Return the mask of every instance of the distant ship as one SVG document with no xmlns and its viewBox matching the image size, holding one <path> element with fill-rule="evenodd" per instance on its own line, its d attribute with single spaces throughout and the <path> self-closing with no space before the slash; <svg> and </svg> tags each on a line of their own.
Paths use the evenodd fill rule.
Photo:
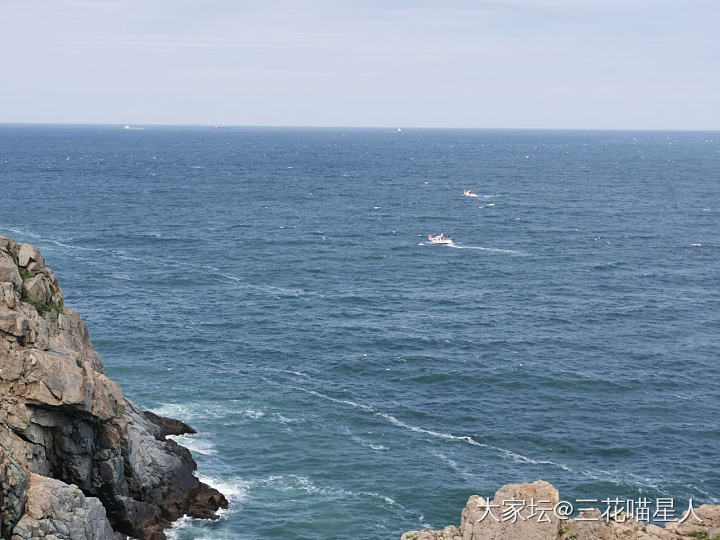
<svg viewBox="0 0 720 540">
<path fill-rule="evenodd" d="M 452 239 L 449 235 L 443 233 L 438 235 L 433 236 L 432 234 L 428 235 L 428 241 L 433 244 L 440 244 L 453 245 L 454 243 Z"/>
<path fill-rule="evenodd" d="M 126 130 L 143 130 L 146 128 L 142 127 L 137 127 L 126 124 L 122 127 Z"/>
</svg>

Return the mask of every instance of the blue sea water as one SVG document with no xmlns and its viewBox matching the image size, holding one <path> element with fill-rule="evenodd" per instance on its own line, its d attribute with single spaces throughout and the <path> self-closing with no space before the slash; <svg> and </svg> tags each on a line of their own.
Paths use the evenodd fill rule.
<svg viewBox="0 0 720 540">
<path fill-rule="evenodd" d="M 469 494 L 490 495 L 503 484 L 544 478 L 558 486 L 564 498 L 675 497 L 677 506 L 720 501 L 720 134 L 693 132 L 616 132 L 198 128 L 43 126 L 1 126 L 0 137 L 0 233 L 38 245 L 59 278 L 68 305 L 80 311 L 110 374 L 140 406 L 189 422 L 200 433 L 177 438 L 194 451 L 200 477 L 223 490 L 232 505 L 219 522 L 184 520 L 170 532 L 175 539 L 336 538 L 391 539 L 406 530 L 455 523 Z M 456 246 L 427 245 L 427 234 L 451 233 Z M 464 188 L 475 189 L 478 198 L 462 197 Z"/>
</svg>

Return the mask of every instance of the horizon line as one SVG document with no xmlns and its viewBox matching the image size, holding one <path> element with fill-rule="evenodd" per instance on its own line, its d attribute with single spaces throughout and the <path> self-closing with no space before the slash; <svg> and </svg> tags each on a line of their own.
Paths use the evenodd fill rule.
<svg viewBox="0 0 720 540">
<path fill-rule="evenodd" d="M 566 131 L 649 132 L 720 132 L 720 128 L 637 128 L 633 127 L 611 128 L 583 127 L 478 127 L 456 126 L 413 126 L 391 125 L 314 125 L 292 124 L 288 125 L 276 124 L 238 124 L 204 123 L 132 123 L 110 122 L 43 122 L 39 121 L 21 122 L 10 122 L 0 121 L 0 127 L 13 126 L 56 126 L 81 127 L 86 126 L 123 128 L 127 126 L 138 128 L 197 128 L 230 129 L 234 128 L 245 129 L 261 128 L 278 129 L 336 129 L 399 130 L 403 132 L 407 130 L 456 130 L 479 131 Z"/>
</svg>

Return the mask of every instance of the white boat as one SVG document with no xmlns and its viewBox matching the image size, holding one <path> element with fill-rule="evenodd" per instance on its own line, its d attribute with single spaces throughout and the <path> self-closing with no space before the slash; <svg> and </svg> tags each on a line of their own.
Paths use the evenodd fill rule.
<svg viewBox="0 0 720 540">
<path fill-rule="evenodd" d="M 477 194 L 472 190 L 466 189 L 463 191 L 463 195 L 467 197 L 477 197 Z"/>
<path fill-rule="evenodd" d="M 443 244 L 452 245 L 453 241 L 450 236 L 443 234 L 436 235 L 434 236 L 431 234 L 428 235 L 428 241 L 433 244 Z"/>
</svg>

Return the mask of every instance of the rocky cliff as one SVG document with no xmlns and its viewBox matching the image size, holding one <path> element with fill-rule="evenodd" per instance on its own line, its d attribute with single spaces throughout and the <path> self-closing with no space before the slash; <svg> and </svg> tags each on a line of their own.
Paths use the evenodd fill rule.
<svg viewBox="0 0 720 540">
<path fill-rule="evenodd" d="M 101 359 L 90 342 L 86 326 L 75 311 L 64 306 L 63 292 L 37 248 L 0 236 L 0 537 L 15 540 L 46 538 L 78 540 L 125 538 L 164 540 L 163 530 L 182 515 L 214 519 L 217 510 L 228 506 L 223 494 L 199 481 L 193 474 L 196 467 L 189 451 L 166 436 L 193 431 L 187 424 L 142 411 L 124 396 L 119 386 L 106 376 Z"/>
<path fill-rule="evenodd" d="M 689 513 L 684 521 L 680 522 L 689 508 L 678 509 L 679 519 L 668 522 L 664 528 L 641 521 L 637 521 L 624 512 L 612 507 L 610 512 L 602 512 L 598 509 L 581 511 L 574 519 L 559 519 L 563 512 L 542 509 L 553 509 L 560 501 L 558 490 L 546 481 L 502 486 L 496 493 L 491 502 L 476 495 L 471 496 L 462 512 L 460 527 L 450 525 L 441 530 L 422 530 L 405 532 L 400 540 L 716 540 L 720 539 L 720 506 L 703 505 L 694 509 L 697 518 Z M 529 507 L 532 501 L 539 504 L 535 507 Z"/>
</svg>

